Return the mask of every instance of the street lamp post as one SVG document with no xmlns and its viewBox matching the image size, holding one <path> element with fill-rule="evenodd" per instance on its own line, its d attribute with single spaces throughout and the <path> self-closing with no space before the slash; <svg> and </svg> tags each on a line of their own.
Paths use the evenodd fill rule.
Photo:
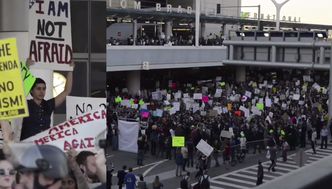
<svg viewBox="0 0 332 189">
<path fill-rule="evenodd" d="M 329 99 L 328 107 L 329 123 L 332 117 L 332 44 L 331 42 L 330 59 L 330 63 L 329 78 Z"/>
<path fill-rule="evenodd" d="M 199 42 L 200 26 L 200 0 L 195 0 L 195 7 L 196 5 L 195 10 L 195 46 L 197 47 L 199 46 Z"/>
<path fill-rule="evenodd" d="M 282 3 L 277 3 L 276 0 L 271 0 L 274 4 L 276 8 L 276 30 L 279 31 L 280 29 L 280 16 L 281 8 L 282 8 L 284 4 L 285 4 L 290 0 L 287 0 Z"/>
</svg>

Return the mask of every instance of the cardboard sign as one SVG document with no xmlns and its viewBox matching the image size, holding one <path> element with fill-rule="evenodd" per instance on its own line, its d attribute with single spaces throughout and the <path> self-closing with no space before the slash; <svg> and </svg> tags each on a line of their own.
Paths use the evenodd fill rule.
<svg viewBox="0 0 332 189">
<path fill-rule="evenodd" d="M 201 139 L 199 143 L 197 144 L 196 148 L 200 151 L 206 156 L 208 157 L 213 151 L 213 147 L 211 147 L 208 143 Z"/>
<path fill-rule="evenodd" d="M 21 74 L 24 86 L 25 97 L 26 95 L 27 97 L 30 93 L 30 89 L 31 90 L 33 85 L 34 85 L 36 78 L 34 75 L 33 76 L 29 69 L 26 65 L 26 64 L 21 62 Z"/>
<path fill-rule="evenodd" d="M 80 115 L 84 114 L 93 110 L 104 109 L 106 109 L 106 98 L 99 98 L 87 97 L 83 97 L 67 96 L 66 99 L 66 120 L 69 120 L 74 118 Z"/>
<path fill-rule="evenodd" d="M 21 117 L 25 117 L 29 115 L 29 111 L 28 109 L 24 91 L 21 74 L 21 68 L 18 56 L 17 48 L 16 43 L 16 38 L 9 38 L 11 39 L 0 40 L 0 120 L 16 118 Z"/>
<path fill-rule="evenodd" d="M 202 93 L 194 93 L 193 99 L 197 100 L 201 100 L 202 98 Z"/>
<path fill-rule="evenodd" d="M 157 92 L 152 92 L 152 99 L 155 100 L 161 100 L 162 98 L 161 92 L 159 91 L 155 91 Z"/>
<path fill-rule="evenodd" d="M 22 142 L 33 142 L 38 145 L 48 144 L 56 146 L 64 151 L 67 151 L 71 149 L 74 149 L 78 151 L 87 150 L 91 150 L 93 151 L 96 147 L 97 141 L 94 140 L 99 134 L 106 131 L 106 110 L 97 110 L 78 116 L 78 117 L 62 123 L 51 128 L 45 131 L 40 133 L 25 140 Z"/>
<path fill-rule="evenodd" d="M 222 137 L 227 138 L 231 138 L 232 135 L 229 131 L 223 130 L 220 135 Z"/>
<path fill-rule="evenodd" d="M 185 146 L 185 137 L 183 136 L 173 136 L 172 139 L 172 147 L 181 147 Z"/>
<path fill-rule="evenodd" d="M 264 104 L 262 103 L 257 103 L 256 106 L 258 110 L 264 110 Z"/>
<path fill-rule="evenodd" d="M 60 70 L 73 70 L 69 65 L 72 60 L 72 56 L 73 52 L 72 48 L 71 25 L 71 15 L 70 0 L 45 0 L 43 1 L 30 1 L 29 10 L 29 36 L 30 40 L 29 51 L 29 57 L 37 63 L 33 67 L 45 69 Z"/>
</svg>

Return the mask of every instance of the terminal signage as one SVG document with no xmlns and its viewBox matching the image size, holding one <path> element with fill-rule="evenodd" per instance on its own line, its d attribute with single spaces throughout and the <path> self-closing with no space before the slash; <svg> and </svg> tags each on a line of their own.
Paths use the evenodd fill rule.
<svg viewBox="0 0 332 189">
<path fill-rule="evenodd" d="M 141 10 L 141 1 L 123 0 L 108 0 L 108 7 L 111 8 L 115 8 L 113 7 L 125 9 L 132 8 L 137 10 Z M 163 9 L 166 9 L 166 12 L 173 13 L 171 12 L 180 13 L 184 13 L 191 14 L 193 9 L 191 6 L 183 7 L 180 5 L 176 7 L 174 7 L 170 4 L 167 4 L 166 7 L 162 7 L 160 3 L 156 3 L 155 6 L 155 11 L 159 11 L 158 12 L 165 10 Z"/>
</svg>

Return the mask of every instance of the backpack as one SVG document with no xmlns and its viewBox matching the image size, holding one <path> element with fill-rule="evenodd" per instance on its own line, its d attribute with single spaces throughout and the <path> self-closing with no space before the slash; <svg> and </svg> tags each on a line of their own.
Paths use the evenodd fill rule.
<svg viewBox="0 0 332 189">
<path fill-rule="evenodd" d="M 200 189 L 209 189 L 210 187 L 210 183 L 208 179 L 209 177 L 210 176 L 204 177 L 204 174 L 203 177 L 202 175 L 203 179 L 200 184 Z"/>
<path fill-rule="evenodd" d="M 181 180 L 180 184 L 180 188 L 183 189 L 188 189 L 188 182 L 186 178 L 185 177 Z"/>
</svg>

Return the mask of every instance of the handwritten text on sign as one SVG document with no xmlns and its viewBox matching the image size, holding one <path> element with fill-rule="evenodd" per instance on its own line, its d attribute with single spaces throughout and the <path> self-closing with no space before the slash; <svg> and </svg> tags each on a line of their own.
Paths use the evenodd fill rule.
<svg viewBox="0 0 332 189">
<path fill-rule="evenodd" d="M 16 40 L 15 38 L 12 38 L 4 40 L 0 40 L 0 119 L 10 119 L 18 117 L 23 117 L 28 116 L 28 110 L 24 92 L 20 69 L 20 64 L 17 51 Z"/>
<path fill-rule="evenodd" d="M 45 131 L 27 139 L 23 142 L 33 142 L 39 145 L 48 144 L 54 145 L 65 151 L 66 151 L 72 148 L 78 150 L 91 150 L 95 149 L 95 139 L 98 135 L 106 130 L 106 110 L 97 110 L 82 115 L 78 117 L 55 126 Z"/>
<path fill-rule="evenodd" d="M 29 16 L 30 22 L 29 26 L 30 44 L 30 52 L 29 54 L 32 60 L 36 61 L 38 63 L 49 63 L 47 64 L 52 70 L 52 66 L 56 66 L 58 64 L 70 64 L 72 57 L 71 25 L 70 8 L 70 4 L 69 0 L 36 0 L 30 4 Z M 36 66 L 41 66 L 40 64 L 36 64 Z"/>
<path fill-rule="evenodd" d="M 67 96 L 66 99 L 66 119 L 69 120 L 87 112 L 94 110 L 103 109 L 103 108 L 106 109 L 106 98 L 99 98 L 87 97 L 83 97 Z"/>
</svg>

